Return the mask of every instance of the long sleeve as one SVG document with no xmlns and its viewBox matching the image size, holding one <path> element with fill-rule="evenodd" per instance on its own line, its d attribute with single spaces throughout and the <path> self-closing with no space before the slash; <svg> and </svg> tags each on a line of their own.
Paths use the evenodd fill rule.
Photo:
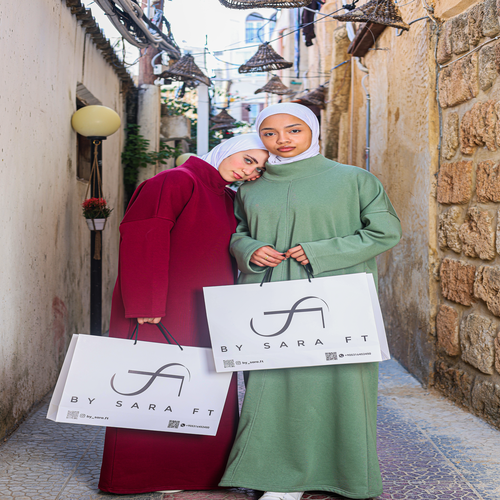
<svg viewBox="0 0 500 500">
<path fill-rule="evenodd" d="M 363 226 L 351 235 L 316 241 L 300 243 L 313 268 L 314 273 L 318 275 L 322 273 L 355 266 L 372 258 L 395 246 L 400 240 L 402 233 L 401 224 L 393 207 L 380 182 L 372 174 L 366 174 L 358 177 L 358 188 L 360 207 L 360 220 Z"/>
<path fill-rule="evenodd" d="M 189 176 L 173 171 L 164 176 L 158 176 L 143 183 L 138 189 L 128 208 L 120 228 L 121 237 L 120 246 L 120 275 L 121 289 L 126 318 L 149 317 L 165 317 L 169 277 L 170 233 L 183 209 L 192 195 L 193 183 Z"/>
<path fill-rule="evenodd" d="M 264 246 L 268 246 L 275 248 L 272 244 L 259 241 L 250 237 L 247 219 L 241 198 L 240 191 L 238 191 L 235 201 L 235 216 L 237 220 L 237 228 L 231 239 L 230 248 L 230 252 L 235 258 L 240 271 L 247 274 L 256 274 L 265 272 L 266 268 L 257 266 L 250 263 L 250 259 L 255 251 Z"/>
</svg>

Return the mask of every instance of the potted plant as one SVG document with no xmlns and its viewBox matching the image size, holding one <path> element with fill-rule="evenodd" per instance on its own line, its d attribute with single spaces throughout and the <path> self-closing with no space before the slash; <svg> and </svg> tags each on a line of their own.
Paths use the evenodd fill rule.
<svg viewBox="0 0 500 500">
<path fill-rule="evenodd" d="M 108 207 L 105 199 L 101 198 L 88 198 L 82 204 L 83 214 L 86 220 L 88 226 L 91 231 L 101 231 L 105 228 L 106 221 L 112 211 L 112 209 Z"/>
</svg>

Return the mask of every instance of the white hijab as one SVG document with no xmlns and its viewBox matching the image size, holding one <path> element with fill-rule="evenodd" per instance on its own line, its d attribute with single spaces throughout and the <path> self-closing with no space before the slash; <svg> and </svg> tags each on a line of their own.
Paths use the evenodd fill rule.
<svg viewBox="0 0 500 500">
<path fill-rule="evenodd" d="M 217 146 L 205 155 L 201 156 L 201 159 L 205 161 L 217 169 L 218 169 L 223 160 L 230 156 L 239 152 L 256 149 L 261 149 L 267 151 L 258 134 L 254 133 L 248 133 L 233 137 L 222 143 Z"/>
<path fill-rule="evenodd" d="M 287 158 L 275 155 L 271 153 L 268 162 L 273 165 L 286 164 L 302 160 L 316 156 L 320 154 L 319 137 L 320 130 L 318 120 L 316 116 L 310 109 L 303 105 L 295 103 L 280 103 L 268 107 L 261 111 L 256 120 L 255 126 L 258 132 L 261 124 L 267 117 L 278 114 L 288 114 L 297 117 L 308 125 L 312 132 L 312 138 L 310 147 L 304 152 L 294 157 Z"/>
</svg>

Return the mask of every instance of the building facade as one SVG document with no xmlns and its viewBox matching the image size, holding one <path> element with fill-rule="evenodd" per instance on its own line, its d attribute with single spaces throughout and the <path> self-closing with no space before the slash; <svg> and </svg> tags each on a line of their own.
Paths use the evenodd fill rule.
<svg viewBox="0 0 500 500">
<path fill-rule="evenodd" d="M 423 0 L 401 4 L 402 17 L 411 27 L 405 33 L 388 26 L 370 42 L 361 57 L 352 57 L 349 52 L 360 53 L 360 34 L 363 26 L 338 22 L 329 17 L 317 22 L 315 44 L 307 49 L 308 67 L 321 69 L 328 92 L 322 117 L 322 148 L 325 155 L 340 162 L 370 169 L 383 183 L 402 221 L 403 237 L 399 245 L 379 257 L 380 295 L 392 353 L 413 374 L 426 385 L 434 386 L 452 399 L 495 425 L 500 427 L 500 289 L 499 224 L 500 192 L 498 161 L 500 112 L 499 13 L 494 1 L 437 0 L 431 6 Z M 341 1 L 326 1 L 316 19 L 342 9 Z"/>
<path fill-rule="evenodd" d="M 0 246 L 1 271 L 0 280 L 0 437 L 13 430 L 23 417 L 54 385 L 72 333 L 89 333 L 90 271 L 90 232 L 80 210 L 87 188 L 88 165 L 90 152 L 83 147 L 71 125 L 71 117 L 79 105 L 100 104 L 113 108 L 124 120 L 125 95 L 132 81 L 93 21 L 91 13 L 83 8 L 78 0 L 45 0 L 34 2 L 23 0 L 9 0 L 0 4 L 0 15 L 4 29 L 0 33 L 2 75 L 0 82 L 0 99 L 2 114 L 0 125 L 0 187 L 0 227 L 4 244 Z M 123 175 L 120 157 L 124 140 L 123 127 L 105 141 L 102 148 L 103 196 L 114 210 L 103 233 L 102 274 L 102 329 L 107 330 L 113 286 L 116 280 L 119 237 L 118 228 L 123 212 Z"/>
</svg>

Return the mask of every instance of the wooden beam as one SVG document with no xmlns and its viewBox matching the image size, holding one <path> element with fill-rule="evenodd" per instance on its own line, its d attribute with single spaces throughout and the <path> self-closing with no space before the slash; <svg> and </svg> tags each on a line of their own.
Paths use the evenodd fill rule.
<svg viewBox="0 0 500 500">
<path fill-rule="evenodd" d="M 388 26 L 370 22 L 364 24 L 357 30 L 355 38 L 351 43 L 348 49 L 348 53 L 355 57 L 364 57 L 370 48 L 374 46 L 377 39 L 380 35 Z"/>
</svg>

